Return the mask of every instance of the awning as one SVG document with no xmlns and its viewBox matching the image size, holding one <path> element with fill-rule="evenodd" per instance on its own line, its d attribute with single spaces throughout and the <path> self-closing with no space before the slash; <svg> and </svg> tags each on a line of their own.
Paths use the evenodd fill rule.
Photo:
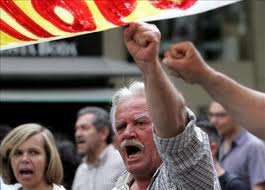
<svg viewBox="0 0 265 190">
<path fill-rule="evenodd" d="M 2 86 L 0 93 L 0 101 L 3 102 L 110 102 L 112 96 L 115 91 L 113 88 L 104 86 L 92 87 L 88 85 L 78 86 L 78 82 L 76 86 L 67 86 L 67 84 L 58 88 L 41 88 L 37 89 L 36 84 L 41 81 L 43 85 L 48 81 L 71 81 L 75 80 L 84 81 L 90 81 L 99 80 L 102 78 L 117 77 L 122 79 L 126 77 L 136 77 L 140 76 L 140 72 L 136 65 L 125 62 L 106 59 L 99 57 L 19 57 L 0 57 L 1 80 L 5 85 L 4 89 Z M 19 82 L 27 80 L 29 85 L 25 88 L 21 87 Z M 8 81 L 12 81 L 19 84 L 16 86 L 8 87 Z M 35 86 L 31 88 L 31 84 Z"/>
<path fill-rule="evenodd" d="M 69 77 L 72 78 L 99 77 L 131 76 L 140 76 L 140 71 L 134 64 L 122 61 L 112 60 L 101 57 L 1 57 L 0 59 L 1 79 L 18 78 L 38 78 L 53 77 L 57 79 L 61 78 L 64 79 Z"/>
<path fill-rule="evenodd" d="M 32 102 L 30 103 L 48 102 L 52 103 L 54 102 L 58 103 L 63 102 L 85 102 L 106 103 L 111 102 L 111 99 L 116 90 L 112 89 L 67 89 L 53 90 L 55 89 L 49 90 L 45 89 L 37 90 L 15 90 L 11 89 L 5 90 L 6 89 L 1 89 L 0 94 L 0 98 L 1 102 L 6 103 L 17 103 L 15 102 L 23 103 Z"/>
</svg>

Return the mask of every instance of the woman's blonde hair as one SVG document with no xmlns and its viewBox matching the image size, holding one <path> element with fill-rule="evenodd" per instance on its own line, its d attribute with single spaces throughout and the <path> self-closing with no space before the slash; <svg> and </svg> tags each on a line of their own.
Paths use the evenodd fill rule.
<svg viewBox="0 0 265 190">
<path fill-rule="evenodd" d="M 41 134 L 43 138 L 44 142 L 44 147 L 46 155 L 46 167 L 44 175 L 48 184 L 56 183 L 54 184 L 60 184 L 62 180 L 63 176 L 63 169 L 60 157 L 56 147 L 55 141 L 53 136 L 51 132 L 46 128 L 38 124 L 32 123 L 24 124 L 17 127 L 10 131 L 7 135 L 3 140 L 0 146 L 0 175 L 3 179 L 6 184 L 12 184 L 17 182 L 17 181 L 12 170 L 11 163 L 11 159 L 18 147 L 31 137 L 37 134 Z"/>
</svg>

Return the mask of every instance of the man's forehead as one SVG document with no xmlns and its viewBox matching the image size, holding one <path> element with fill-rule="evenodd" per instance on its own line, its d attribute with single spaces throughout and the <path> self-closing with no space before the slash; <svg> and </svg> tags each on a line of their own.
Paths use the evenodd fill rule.
<svg viewBox="0 0 265 190">
<path fill-rule="evenodd" d="M 226 111 L 221 104 L 220 104 L 216 102 L 212 102 L 209 107 L 209 111 L 220 112 L 226 112 Z"/>
<path fill-rule="evenodd" d="M 120 118 L 129 117 L 142 117 L 142 115 L 147 115 L 148 117 L 148 110 L 146 102 L 146 99 L 142 96 L 131 96 L 133 97 L 129 97 L 120 102 L 117 106 L 116 114 L 115 115 L 116 119 Z"/>
<path fill-rule="evenodd" d="M 95 115 L 91 113 L 89 113 L 79 116 L 76 122 L 77 123 L 87 123 L 92 124 L 94 121 L 96 117 Z"/>
</svg>

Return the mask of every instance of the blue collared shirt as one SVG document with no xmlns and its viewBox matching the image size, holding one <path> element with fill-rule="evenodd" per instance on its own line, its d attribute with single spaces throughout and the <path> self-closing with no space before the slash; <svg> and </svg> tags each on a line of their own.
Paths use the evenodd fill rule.
<svg viewBox="0 0 265 190">
<path fill-rule="evenodd" d="M 222 166 L 227 172 L 238 175 L 240 177 L 251 187 L 261 183 L 265 182 L 265 146 L 264 142 L 259 139 L 255 136 L 250 133 L 245 129 L 241 128 L 239 135 L 233 140 L 231 148 L 228 153 L 224 154 L 224 150 L 223 143 L 221 144 L 219 152 L 219 160 Z"/>
</svg>

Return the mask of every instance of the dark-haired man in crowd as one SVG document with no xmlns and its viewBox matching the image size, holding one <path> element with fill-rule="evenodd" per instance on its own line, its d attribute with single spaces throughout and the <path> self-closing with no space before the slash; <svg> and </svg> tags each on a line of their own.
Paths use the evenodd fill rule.
<svg viewBox="0 0 265 190">
<path fill-rule="evenodd" d="M 221 138 L 216 129 L 216 128 L 211 125 L 210 124 L 206 119 L 205 121 L 201 121 L 196 123 L 196 125 L 202 129 L 208 136 L 212 154 L 214 161 L 215 169 L 216 169 L 219 180 L 221 187 L 222 190 L 250 190 L 249 186 L 238 176 L 234 174 L 232 174 L 228 172 L 223 168 L 218 160 L 218 151 L 221 140 Z"/>
<path fill-rule="evenodd" d="M 84 156 L 82 164 L 77 169 L 73 183 L 72 190 L 85 190 L 89 189 L 94 190 L 94 189 L 107 190 L 111 189 L 114 185 L 117 178 L 125 169 L 121 157 L 118 152 L 111 143 L 112 139 L 112 133 L 111 126 L 109 118 L 109 114 L 103 109 L 98 107 L 85 107 L 80 110 L 77 115 L 77 119 L 75 125 L 75 139 L 76 143 L 77 151 L 80 155 Z"/>
<path fill-rule="evenodd" d="M 214 126 L 222 137 L 222 141 L 220 145 L 218 159 L 225 170 L 229 172 L 237 175 L 242 178 L 248 186 L 253 190 L 265 190 L 265 146 L 264 142 L 259 139 L 255 136 L 250 133 L 239 125 L 235 121 L 222 105 L 216 102 L 211 102 L 209 109 L 209 119 L 210 123 Z"/>
</svg>

